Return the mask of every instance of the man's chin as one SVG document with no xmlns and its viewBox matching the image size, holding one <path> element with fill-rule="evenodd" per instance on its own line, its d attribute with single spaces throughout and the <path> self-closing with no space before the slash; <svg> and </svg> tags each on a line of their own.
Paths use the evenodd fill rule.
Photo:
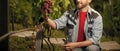
<svg viewBox="0 0 120 51">
<path fill-rule="evenodd" d="M 77 6 L 78 9 L 81 9 L 83 7 L 81 6 Z"/>
<path fill-rule="evenodd" d="M 83 6 L 77 6 L 78 9 L 82 9 L 86 7 L 86 5 L 81 5 Z"/>
<path fill-rule="evenodd" d="M 82 7 L 77 7 L 78 9 L 82 9 Z"/>
</svg>

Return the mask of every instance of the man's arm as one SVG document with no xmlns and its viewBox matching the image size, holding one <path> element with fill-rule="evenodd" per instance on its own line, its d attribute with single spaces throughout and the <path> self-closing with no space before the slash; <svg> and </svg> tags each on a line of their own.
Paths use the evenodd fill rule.
<svg viewBox="0 0 120 51">
<path fill-rule="evenodd" d="M 88 46 L 94 43 L 90 40 L 85 40 L 87 41 L 79 42 L 78 41 L 78 46 L 76 47 L 83 47 Z"/>
<path fill-rule="evenodd" d="M 48 17 L 45 18 L 47 23 L 48 23 L 48 25 L 54 29 L 56 29 L 56 23 Z"/>
<path fill-rule="evenodd" d="M 83 47 L 88 46 L 94 43 L 90 40 L 85 40 L 87 41 L 77 42 L 68 43 L 65 45 L 63 45 L 67 48 L 65 49 L 74 49 L 79 47 Z"/>
<path fill-rule="evenodd" d="M 54 29 L 61 29 L 65 27 L 67 22 L 67 17 L 65 16 L 69 14 L 68 13 L 67 10 L 60 18 L 53 20 L 52 20 L 48 17 L 46 17 L 46 22 L 47 20 L 48 25 Z"/>
</svg>

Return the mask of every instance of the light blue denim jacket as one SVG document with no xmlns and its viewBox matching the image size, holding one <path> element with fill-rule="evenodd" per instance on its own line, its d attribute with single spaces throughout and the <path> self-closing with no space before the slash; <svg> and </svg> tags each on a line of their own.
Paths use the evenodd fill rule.
<svg viewBox="0 0 120 51">
<path fill-rule="evenodd" d="M 85 21 L 84 31 L 86 40 L 88 40 L 88 39 L 92 41 L 94 43 L 92 44 L 96 44 L 99 45 L 100 43 L 100 39 L 102 35 L 103 28 L 102 17 L 99 13 L 90 7 L 89 7 L 86 20 Z M 74 19 L 76 17 L 71 15 L 73 15 L 73 14 L 77 12 L 77 11 L 73 13 L 71 13 L 68 11 L 66 11 L 61 17 L 53 21 L 56 23 L 57 27 L 57 29 L 61 29 L 65 27 L 68 27 L 68 41 L 72 42 L 76 42 L 77 41 L 78 33 L 79 21 L 79 17 L 76 18 L 78 19 Z M 98 16 L 95 18 L 91 20 L 94 20 L 94 23 L 92 24 L 88 24 L 88 23 L 90 20 L 90 16 L 92 12 L 97 13 Z M 91 32 L 92 30 L 92 37 L 88 31 L 88 27 L 91 27 L 92 28 Z M 75 21 L 71 21 L 70 19 L 69 18 L 70 18 L 74 20 Z M 68 19 L 68 15 L 69 17 Z"/>
</svg>

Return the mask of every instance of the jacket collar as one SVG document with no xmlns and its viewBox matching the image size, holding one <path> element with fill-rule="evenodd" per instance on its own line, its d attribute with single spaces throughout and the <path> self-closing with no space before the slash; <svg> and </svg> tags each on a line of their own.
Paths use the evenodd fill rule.
<svg viewBox="0 0 120 51">
<path fill-rule="evenodd" d="M 88 14 L 91 15 L 92 9 L 89 5 L 88 8 Z"/>
</svg>

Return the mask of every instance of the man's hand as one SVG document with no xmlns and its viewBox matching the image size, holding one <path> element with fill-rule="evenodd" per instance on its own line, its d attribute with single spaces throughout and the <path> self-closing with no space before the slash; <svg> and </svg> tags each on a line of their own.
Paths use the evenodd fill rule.
<svg viewBox="0 0 120 51">
<path fill-rule="evenodd" d="M 78 43 L 76 42 L 71 42 L 73 43 L 68 43 L 64 45 L 65 49 L 68 51 L 70 51 L 78 47 Z"/>
<path fill-rule="evenodd" d="M 64 45 L 65 49 L 68 50 L 72 50 L 76 48 L 89 46 L 90 45 L 94 43 L 90 40 L 84 40 L 86 41 L 78 42 L 71 42 Z"/>
</svg>

